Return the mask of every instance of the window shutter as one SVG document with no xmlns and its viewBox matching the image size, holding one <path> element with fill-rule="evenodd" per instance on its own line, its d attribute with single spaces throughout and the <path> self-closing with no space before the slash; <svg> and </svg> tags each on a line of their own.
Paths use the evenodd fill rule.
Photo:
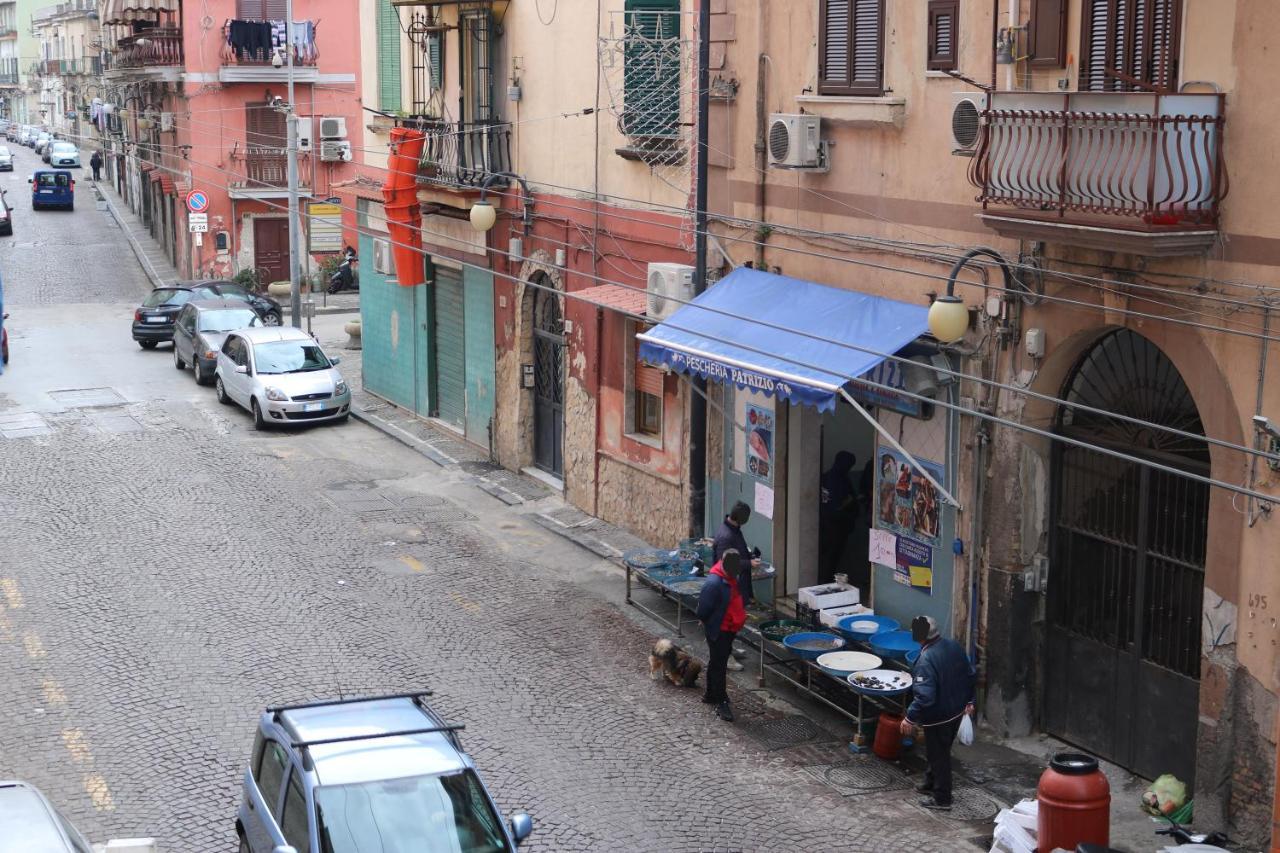
<svg viewBox="0 0 1280 853">
<path fill-rule="evenodd" d="M 287 6 L 286 0 L 236 0 L 236 17 L 240 20 L 271 21 L 278 20 L 282 21 L 286 18 Z"/>
<path fill-rule="evenodd" d="M 624 53 L 624 108 L 621 127 L 628 136 L 656 139 L 677 139 L 679 135 L 680 109 L 680 0 L 626 0 L 624 5 L 626 38 Z"/>
<path fill-rule="evenodd" d="M 819 93 L 837 95 L 880 95 L 884 93 L 883 72 L 884 0 L 823 0 L 820 7 L 820 42 Z"/>
<path fill-rule="evenodd" d="M 377 15 L 378 53 L 379 109 L 392 112 L 402 109 L 401 48 L 401 29 L 396 9 L 392 7 L 389 0 L 378 0 Z"/>
<path fill-rule="evenodd" d="M 1028 29 L 1028 50 L 1031 66 L 1057 68 L 1066 67 L 1066 0 L 1032 0 L 1030 19 Z"/>
<path fill-rule="evenodd" d="M 443 85 L 443 55 L 442 36 L 438 34 L 433 34 L 428 37 L 427 48 L 431 91 L 438 91 Z"/>
<path fill-rule="evenodd" d="M 263 20 L 285 20 L 287 16 L 287 0 L 263 0 L 264 11 L 263 16 Z"/>
<path fill-rule="evenodd" d="M 1094 91 L 1131 91 L 1139 87 L 1107 74 L 1108 69 L 1120 72 L 1152 86 L 1170 89 L 1176 87 L 1181 0 L 1086 0 L 1081 30 L 1081 52 L 1079 89 Z"/>
<path fill-rule="evenodd" d="M 928 55 L 927 68 L 931 70 L 952 70 L 958 68 L 958 32 L 959 0 L 930 0 L 928 7 Z"/>
</svg>

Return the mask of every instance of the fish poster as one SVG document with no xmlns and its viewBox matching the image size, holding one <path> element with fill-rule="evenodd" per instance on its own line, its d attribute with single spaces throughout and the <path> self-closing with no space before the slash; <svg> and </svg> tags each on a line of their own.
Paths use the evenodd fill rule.
<svg viewBox="0 0 1280 853">
<path fill-rule="evenodd" d="M 745 426 L 746 440 L 746 464 L 748 473 L 757 479 L 768 483 L 772 482 L 774 462 L 775 418 L 773 410 L 747 403 L 745 408 L 746 422 Z"/>
<path fill-rule="evenodd" d="M 877 450 L 876 473 L 876 510 L 875 526 L 902 536 L 914 538 L 934 547 L 940 544 L 941 500 L 936 488 L 896 450 L 881 445 Z M 944 482 L 944 468 L 936 463 L 916 458 L 938 483 Z"/>
</svg>

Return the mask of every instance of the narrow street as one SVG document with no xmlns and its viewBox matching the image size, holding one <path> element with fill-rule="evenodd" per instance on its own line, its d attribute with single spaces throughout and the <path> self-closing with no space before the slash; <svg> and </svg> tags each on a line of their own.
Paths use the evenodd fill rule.
<svg viewBox="0 0 1280 853">
<path fill-rule="evenodd" d="M 759 698 L 743 694 L 738 725 L 722 724 L 692 692 L 649 681 L 644 657 L 656 633 L 614 603 L 623 581 L 616 568 L 513 513 L 503 504 L 363 424 L 264 434 L 174 367 L 169 347 L 143 352 L 129 338 L 130 312 L 149 286 L 109 213 L 95 210 L 90 183 L 79 179 L 75 213 L 30 211 L 25 181 L 37 157 L 16 145 L 16 170 L 0 178 L 15 209 L 15 236 L 0 243 L 13 360 L 0 382 L 0 679 L 0 776 L 26 779 L 42 788 L 93 839 L 154 835 L 165 852 L 233 850 L 235 809 L 258 712 L 269 703 L 430 688 L 443 715 L 466 724 L 465 742 L 505 811 L 528 810 L 535 819 L 531 850 L 918 851 L 959 849 L 953 826 L 908 805 L 910 790 L 846 798 L 746 733 L 765 710 Z"/>
</svg>

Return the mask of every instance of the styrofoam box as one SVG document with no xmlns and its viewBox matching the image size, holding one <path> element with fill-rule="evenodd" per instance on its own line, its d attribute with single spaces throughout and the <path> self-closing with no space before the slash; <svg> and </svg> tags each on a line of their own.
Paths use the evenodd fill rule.
<svg viewBox="0 0 1280 853">
<path fill-rule="evenodd" d="M 847 584 L 830 583 L 798 589 L 798 602 L 812 609 L 821 610 L 838 607 L 860 604 L 860 594 L 857 588 Z M 815 594 L 818 590 L 836 589 L 840 590 L 821 595 Z"/>
<path fill-rule="evenodd" d="M 834 628 L 843 617 L 854 615 L 864 616 L 874 615 L 874 611 L 860 604 L 849 606 L 826 609 L 819 612 L 820 623 Z"/>
</svg>

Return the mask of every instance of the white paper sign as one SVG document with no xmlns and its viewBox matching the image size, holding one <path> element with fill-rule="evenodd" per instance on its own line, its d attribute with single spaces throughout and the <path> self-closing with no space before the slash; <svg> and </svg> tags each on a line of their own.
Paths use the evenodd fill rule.
<svg viewBox="0 0 1280 853">
<path fill-rule="evenodd" d="M 755 481 L 755 487 L 754 508 L 755 512 L 767 519 L 772 519 L 774 512 L 774 492 L 772 488 L 760 481 Z"/>
<path fill-rule="evenodd" d="M 896 567 L 896 560 L 897 536 L 891 532 L 883 529 L 874 528 L 869 531 L 869 560 L 874 563 L 891 568 Z"/>
</svg>

